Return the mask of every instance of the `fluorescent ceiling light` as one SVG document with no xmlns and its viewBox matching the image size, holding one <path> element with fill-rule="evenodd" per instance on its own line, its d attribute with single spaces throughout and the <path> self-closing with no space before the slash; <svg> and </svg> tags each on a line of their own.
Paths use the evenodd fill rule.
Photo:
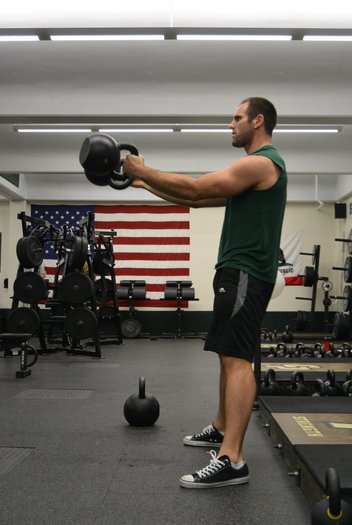
<svg viewBox="0 0 352 525">
<path fill-rule="evenodd" d="M 164 34 L 142 34 L 130 35 L 124 34 L 118 35 L 108 34 L 96 35 L 92 34 L 92 35 L 86 34 L 88 35 L 50 35 L 50 39 L 54 41 L 115 41 L 138 40 L 164 40 Z"/>
<path fill-rule="evenodd" d="M 230 129 L 222 128 L 181 128 L 180 131 L 186 133 L 228 133 L 232 131 Z"/>
<path fill-rule="evenodd" d="M 172 133 L 174 130 L 171 128 L 106 128 L 102 129 L 99 129 L 99 132 L 114 132 L 133 133 Z"/>
<path fill-rule="evenodd" d="M 276 133 L 337 133 L 342 130 L 336 128 L 278 128 L 273 130 Z"/>
<path fill-rule="evenodd" d="M 39 41 L 39 37 L 36 35 L 1 35 L 0 38 L 0 42 L 21 41 L 19 42 L 28 41 Z"/>
<path fill-rule="evenodd" d="M 226 34 L 177 34 L 177 40 L 206 40 L 213 41 L 211 40 L 228 41 L 285 41 L 292 40 L 292 35 L 258 35 L 232 34 L 234 35 Z"/>
<path fill-rule="evenodd" d="M 352 41 L 352 35 L 305 35 L 302 40 L 311 41 Z"/>
<path fill-rule="evenodd" d="M 92 129 L 88 128 L 82 129 L 84 128 L 19 128 L 14 130 L 20 133 L 88 133 L 92 131 Z"/>
</svg>

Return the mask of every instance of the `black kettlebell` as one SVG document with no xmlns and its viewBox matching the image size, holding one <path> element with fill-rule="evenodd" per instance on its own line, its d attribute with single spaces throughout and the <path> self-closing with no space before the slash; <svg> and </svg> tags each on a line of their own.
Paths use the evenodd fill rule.
<svg viewBox="0 0 352 525">
<path fill-rule="evenodd" d="M 288 324 L 285 328 L 285 331 L 282 333 L 281 338 L 284 343 L 292 343 L 294 338 L 293 334 L 289 331 L 290 328 Z"/>
<path fill-rule="evenodd" d="M 328 468 L 326 472 L 325 498 L 316 504 L 311 513 L 311 525 L 351 525 L 352 521 L 352 506 L 344 500 L 341 500 L 340 493 L 340 487 L 339 478 L 337 472 L 334 468 Z"/>
<path fill-rule="evenodd" d="M 145 377 L 139 377 L 139 390 L 138 394 L 133 394 L 126 399 L 124 406 L 124 415 L 128 423 L 133 426 L 152 426 L 158 419 L 160 412 L 160 406 L 158 400 L 153 396 L 145 392 Z"/>
<path fill-rule="evenodd" d="M 311 395 L 314 397 L 324 397 L 326 394 L 325 382 L 321 379 L 316 379 L 315 383 L 314 384 L 314 388 L 315 392 Z"/>
<path fill-rule="evenodd" d="M 115 189 L 122 190 L 131 184 L 132 180 L 123 173 L 122 168 L 121 151 L 126 150 L 135 155 L 138 155 L 138 151 L 135 145 L 118 143 L 110 136 L 102 133 L 93 133 L 85 138 L 81 147 L 79 158 L 80 163 L 84 169 L 85 174 L 89 181 L 96 185 L 103 186 L 109 185 Z"/>
<path fill-rule="evenodd" d="M 291 377 L 291 382 L 288 388 L 288 394 L 292 396 L 304 396 L 309 395 L 309 391 L 308 389 L 304 384 L 304 376 L 302 372 L 297 371 L 293 372 L 293 373 Z"/>
<path fill-rule="evenodd" d="M 343 389 L 341 385 L 336 382 L 335 373 L 333 369 L 329 369 L 327 372 L 327 380 L 325 381 L 325 385 L 326 395 L 336 397 L 334 396 L 339 396 L 343 395 Z"/>
<path fill-rule="evenodd" d="M 278 384 L 275 380 L 276 380 L 276 375 L 274 369 L 270 368 L 265 372 L 263 380 L 260 387 L 260 395 L 265 396 L 270 396 L 279 395 L 280 393 L 280 388 Z"/>
</svg>

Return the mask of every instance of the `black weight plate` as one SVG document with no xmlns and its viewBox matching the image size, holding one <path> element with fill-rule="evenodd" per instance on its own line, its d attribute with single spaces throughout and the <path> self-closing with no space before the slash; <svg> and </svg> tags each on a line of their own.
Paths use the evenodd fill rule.
<svg viewBox="0 0 352 525">
<path fill-rule="evenodd" d="M 59 286 L 59 290 L 63 298 L 67 303 L 75 305 L 80 304 L 86 301 L 92 297 L 94 290 L 93 283 L 89 276 L 85 274 L 77 272 L 73 272 L 66 275 L 62 280 Z"/>
<path fill-rule="evenodd" d="M 350 321 L 349 316 L 341 312 L 336 312 L 333 319 L 333 335 L 334 339 L 339 340 L 345 340 L 350 338 Z"/>
<path fill-rule="evenodd" d="M 343 303 L 343 308 L 345 312 L 350 310 L 351 308 L 352 310 L 352 288 L 349 286 L 345 286 L 343 292 L 343 298 L 344 296 Z"/>
<path fill-rule="evenodd" d="M 91 337 L 96 333 L 98 324 L 97 317 L 91 309 L 78 307 L 73 309 L 67 314 L 64 325 L 65 329 L 70 336 L 79 339 L 85 339 Z"/>
<path fill-rule="evenodd" d="M 69 271 L 82 270 L 84 264 L 87 259 L 88 255 L 88 241 L 86 237 L 77 237 L 79 236 L 73 238 L 68 249 L 70 250 L 68 256 L 68 267 Z"/>
<path fill-rule="evenodd" d="M 316 281 L 316 273 L 314 267 L 306 266 L 304 272 L 304 286 L 307 287 L 312 287 Z"/>
<path fill-rule="evenodd" d="M 347 283 L 351 283 L 352 281 L 352 257 L 347 257 L 345 261 L 344 268 L 344 281 Z"/>
<path fill-rule="evenodd" d="M 26 307 L 20 307 L 12 310 L 9 313 L 6 320 L 7 328 L 8 332 L 17 333 L 28 333 L 33 334 L 39 329 L 40 323 L 40 319 L 38 313 L 34 310 L 30 308 Z"/>
<path fill-rule="evenodd" d="M 36 237 L 32 236 L 27 236 L 29 237 L 24 237 L 18 240 L 16 247 L 16 253 L 19 261 L 22 266 L 27 269 L 38 268 L 42 264 L 44 257 L 44 253 L 42 245 L 40 241 Z"/>
<path fill-rule="evenodd" d="M 121 324 L 121 327 L 122 335 L 127 338 L 137 338 L 139 335 L 142 329 L 141 324 L 137 319 L 131 318 L 127 318 L 129 319 L 125 319 Z"/>
<path fill-rule="evenodd" d="M 94 284 L 95 291 L 96 301 L 99 302 L 106 302 L 113 300 L 113 296 L 114 292 L 113 287 L 113 283 L 111 279 L 97 279 Z M 104 291 L 105 293 L 105 297 L 103 297 Z"/>
<path fill-rule="evenodd" d="M 114 259 L 113 254 L 108 253 L 106 250 L 96 252 L 94 256 L 93 261 L 93 265 L 94 273 L 96 274 L 105 276 L 110 274 L 111 270 L 114 266 Z"/>
<path fill-rule="evenodd" d="M 349 254 L 352 255 L 352 229 L 351 227 L 349 234 L 348 251 Z"/>
<path fill-rule="evenodd" d="M 34 272 L 24 272 L 21 274 L 19 274 L 14 283 L 14 296 L 21 301 L 25 303 L 34 304 L 42 299 L 46 298 L 47 294 L 47 286 L 45 280 L 38 274 Z"/>
</svg>

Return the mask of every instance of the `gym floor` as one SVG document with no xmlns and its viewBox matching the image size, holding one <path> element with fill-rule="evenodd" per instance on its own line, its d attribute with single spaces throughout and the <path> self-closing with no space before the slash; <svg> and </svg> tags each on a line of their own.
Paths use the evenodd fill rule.
<svg viewBox="0 0 352 525">
<path fill-rule="evenodd" d="M 190 490 L 179 487 L 179 478 L 209 464 L 208 448 L 186 447 L 181 443 L 184 435 L 196 432 L 212 422 L 217 403 L 218 359 L 215 354 L 202 351 L 203 341 L 199 339 L 187 340 L 161 339 L 154 341 L 146 339 L 129 339 L 121 345 L 107 344 L 102 345 L 103 359 L 68 355 L 63 351 L 40 356 L 29 377 L 21 379 L 15 377 L 19 358 L 0 358 L 1 435 L 0 440 L 0 521 L 2 525 L 160 525 L 220 524 L 225 525 L 270 525 L 277 523 L 308 525 L 310 521 L 310 509 L 294 478 L 289 476 L 286 465 L 263 426 L 258 412 L 253 412 L 245 443 L 245 457 L 250 469 L 250 484 L 206 490 Z M 160 404 L 160 416 L 154 427 L 138 428 L 129 426 L 123 416 L 123 405 L 128 396 L 138 391 L 138 380 L 141 375 L 146 378 L 146 390 L 156 397 Z"/>
</svg>

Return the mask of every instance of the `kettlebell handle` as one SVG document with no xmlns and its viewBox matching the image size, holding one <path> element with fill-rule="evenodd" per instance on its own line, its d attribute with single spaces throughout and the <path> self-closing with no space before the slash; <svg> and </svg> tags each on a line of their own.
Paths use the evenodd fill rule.
<svg viewBox="0 0 352 525">
<path fill-rule="evenodd" d="M 140 399 L 144 399 L 146 398 L 145 391 L 145 379 L 144 377 L 140 377 L 139 380 L 139 397 Z"/>
<path fill-rule="evenodd" d="M 339 478 L 337 473 L 334 468 L 328 468 L 326 472 L 326 491 L 329 498 L 329 504 L 328 511 L 333 518 L 333 519 L 337 519 L 337 517 L 341 517 L 341 510 L 340 487 Z"/>
<path fill-rule="evenodd" d="M 116 167 L 111 175 L 108 180 L 108 184 L 113 188 L 119 190 L 124 189 L 132 183 L 132 179 L 126 176 L 123 172 L 123 159 L 121 159 L 121 151 L 129 151 L 130 153 L 138 156 L 139 154 L 138 150 L 136 146 L 132 144 L 121 143 L 117 143 L 116 148 L 117 148 L 118 156 L 119 160 Z"/>
</svg>

